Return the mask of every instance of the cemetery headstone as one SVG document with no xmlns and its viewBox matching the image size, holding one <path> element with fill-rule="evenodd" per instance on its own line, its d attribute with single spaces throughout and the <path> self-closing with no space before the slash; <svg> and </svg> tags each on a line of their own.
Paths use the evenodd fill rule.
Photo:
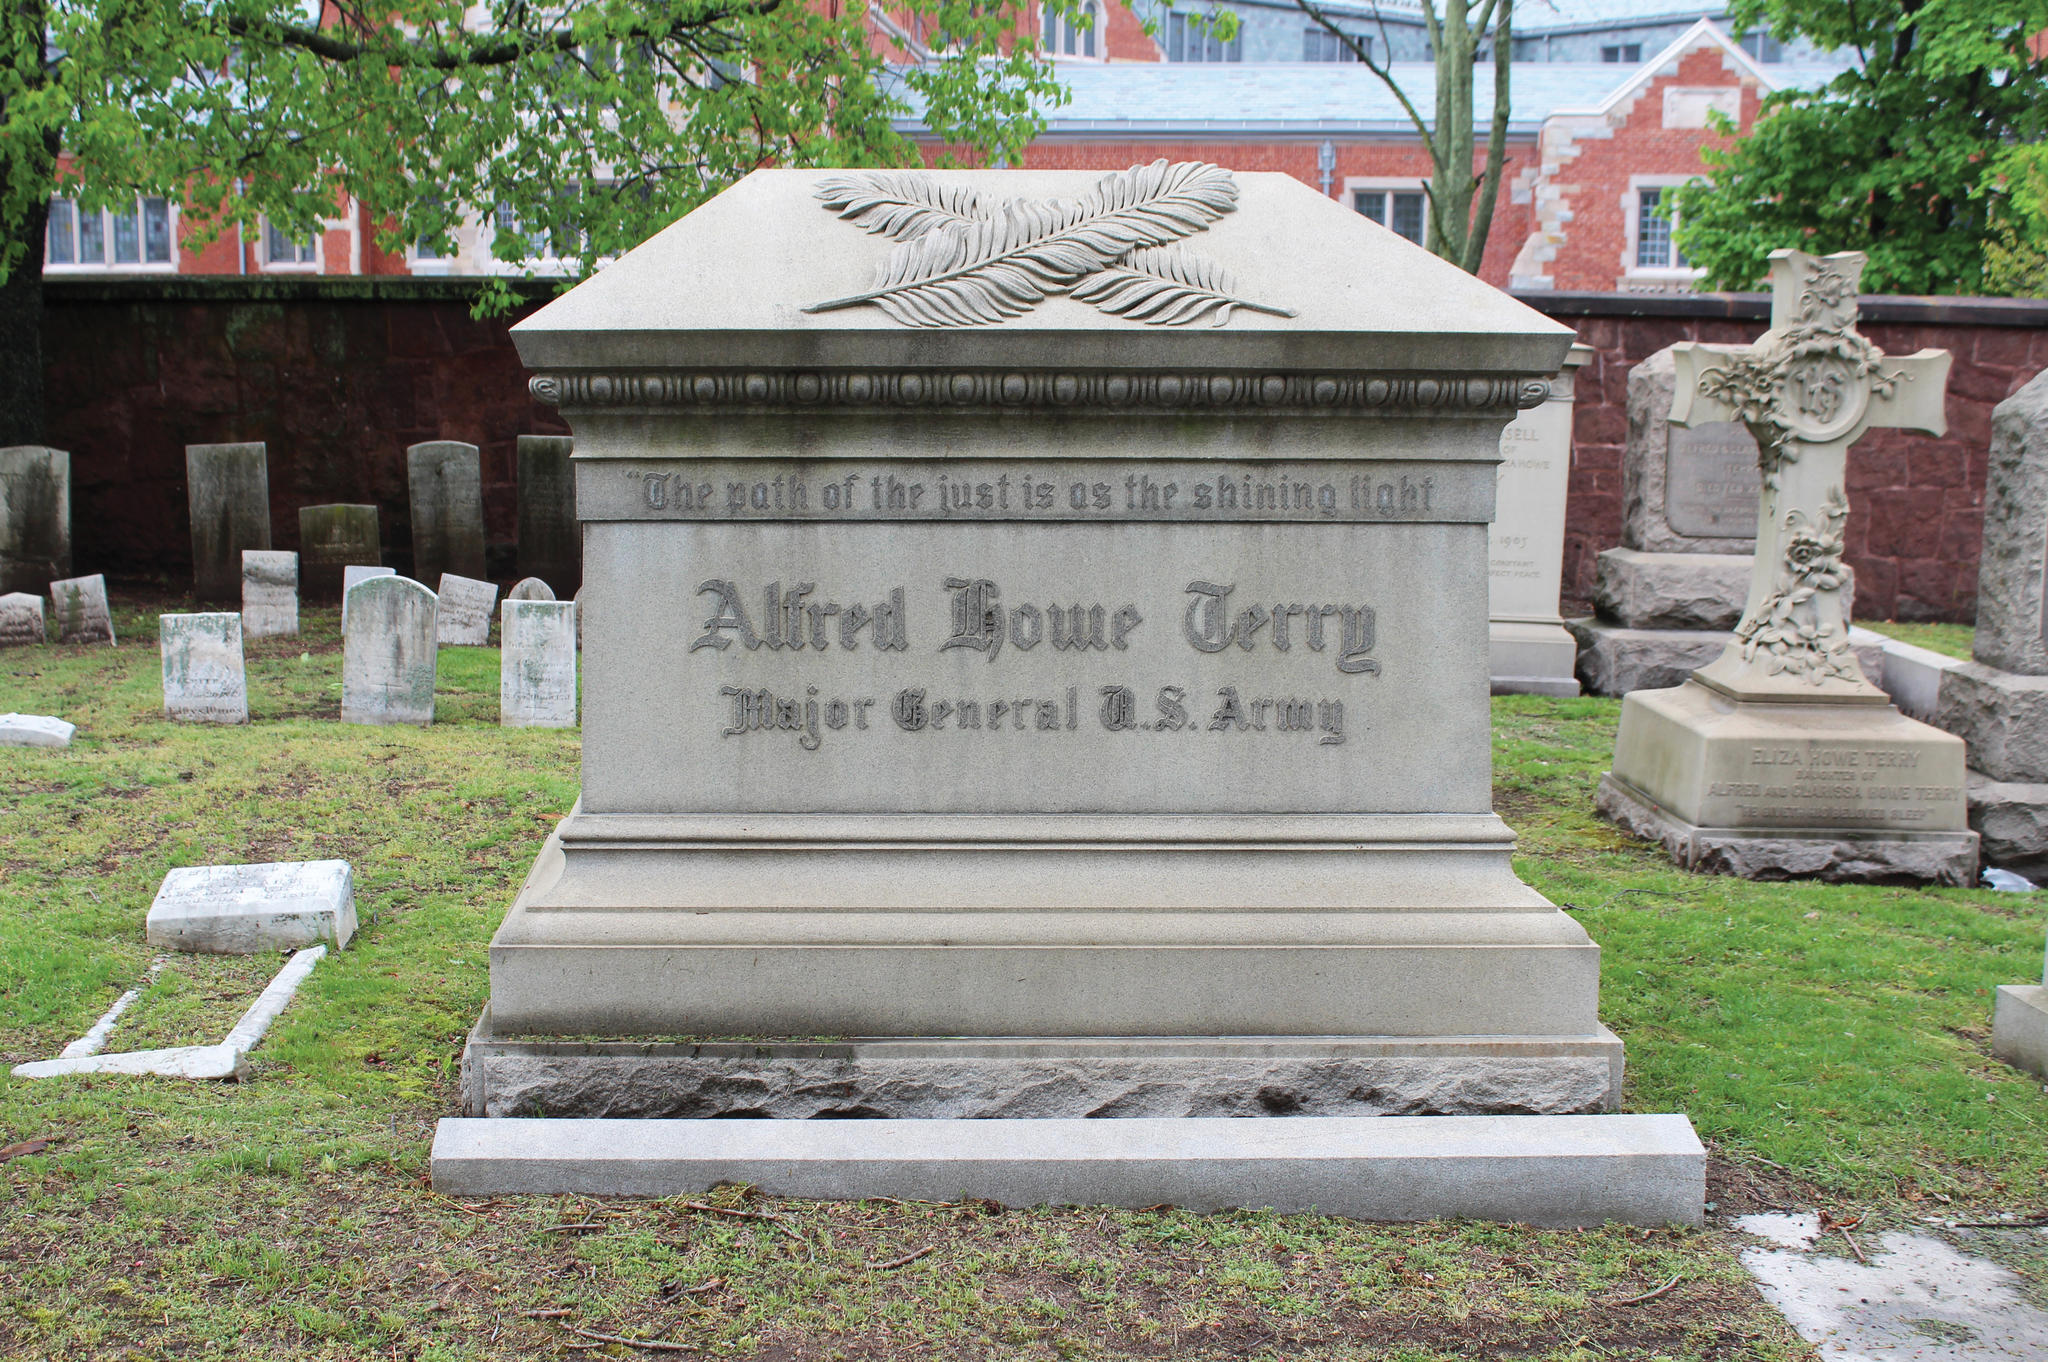
<svg viewBox="0 0 2048 1362">
<path fill-rule="evenodd" d="M 1985 502 L 1973 660 L 1940 672 L 1934 724 L 1966 740 L 1969 756 L 1968 795 L 1971 825 L 1982 835 L 1984 860 L 2038 880 L 2048 880 L 2048 370 L 1994 408 Z"/>
<path fill-rule="evenodd" d="M 246 679 L 242 642 L 242 617 L 234 612 L 190 614 L 167 614 L 159 617 L 163 693 L 166 716 L 178 720 L 236 724 L 248 722 Z"/>
<path fill-rule="evenodd" d="M 2039 985 L 2001 985 L 1996 990 L 1992 1044 L 1993 1054 L 2008 1063 L 2032 1073 L 2048 1078 L 2048 962 L 2044 962 L 2043 982 Z"/>
<path fill-rule="evenodd" d="M 438 642 L 445 646 L 487 646 L 489 642 L 491 614 L 497 600 L 497 587 L 491 582 L 471 579 L 453 574 L 442 574 L 438 586 Z"/>
<path fill-rule="evenodd" d="M 345 592 L 349 568 L 380 565 L 382 556 L 378 508 L 370 504 L 330 504 L 299 508 L 302 584 L 308 599 L 334 600 Z"/>
<path fill-rule="evenodd" d="M 288 551 L 274 550 L 245 550 L 243 554 L 243 587 L 242 608 L 243 630 L 245 638 L 290 637 L 298 635 L 299 555 Z"/>
<path fill-rule="evenodd" d="M 116 643 L 103 574 L 86 576 L 50 582 L 51 614 L 59 643 L 68 644 Z"/>
<path fill-rule="evenodd" d="M 502 606 L 501 722 L 502 726 L 575 727 L 577 709 L 575 607 L 571 602 L 508 599 Z"/>
<path fill-rule="evenodd" d="M 486 574 L 480 455 L 477 446 L 457 441 L 432 441 L 413 445 L 407 450 L 414 578 L 423 581 L 438 580 L 444 572 L 481 580 Z"/>
<path fill-rule="evenodd" d="M 241 586 L 241 552 L 272 547 L 266 447 L 262 442 L 186 445 L 188 501 L 192 539 L 195 596 L 200 602 L 239 601 Z"/>
<path fill-rule="evenodd" d="M 470 1041 L 465 1106 L 477 1114 L 737 1116 L 760 1095 L 776 1115 L 1007 1116 L 1604 1112 L 1616 1101 L 1621 1048 L 1598 1020 L 1598 949 L 1578 924 L 1514 877 L 1511 832 L 1491 810 L 1487 543 L 1504 427 L 1547 396 L 1572 333 L 1283 175 L 1162 162 L 1124 172 L 758 172 L 512 329 L 536 393 L 573 427 L 588 605 L 581 792 L 493 941 L 489 1022 Z M 946 272 L 979 239 L 947 214 L 1040 220 L 1065 203 L 1051 281 L 992 287 Z M 572 1039 L 683 1034 L 789 1038 L 686 1055 Z M 815 1035 L 907 1038 L 834 1054 L 831 1097 L 808 1078 Z"/>
<path fill-rule="evenodd" d="M 349 590 L 344 607 L 342 721 L 365 724 L 430 724 L 433 720 L 437 649 L 437 598 L 433 591 L 410 579 L 388 575 L 367 579 Z"/>
<path fill-rule="evenodd" d="M 550 602 L 556 600 L 555 594 L 546 582 L 537 577 L 527 577 L 515 584 L 507 593 L 506 600 L 511 601 L 541 601 Z"/>
<path fill-rule="evenodd" d="M 1572 425 L 1577 371 L 1594 356 L 1592 348 L 1575 344 L 1541 405 L 1521 413 L 1503 432 L 1495 517 L 1490 532 L 1490 663 L 1493 692 L 1576 696 L 1581 689 L 1575 674 L 1577 643 L 1565 628 L 1559 610 L 1565 530 L 1565 513 L 1572 454 Z"/>
<path fill-rule="evenodd" d="M 582 528 L 577 516 L 575 486 L 570 459 L 574 443 L 569 437 L 522 435 L 517 438 L 518 562 L 521 575 L 541 578 L 572 594 L 580 586 L 582 570 Z"/>
<path fill-rule="evenodd" d="M 345 630 L 347 621 L 347 595 L 361 582 L 370 580 L 377 577 L 396 575 L 395 570 L 389 567 L 359 565 L 343 568 L 342 609 L 342 625 Z"/>
<path fill-rule="evenodd" d="M 47 643 L 47 631 L 43 604 L 40 597 L 23 592 L 11 592 L 0 596 L 0 647 L 40 645 Z"/>
<path fill-rule="evenodd" d="M 0 592 L 41 592 L 50 581 L 71 575 L 70 454 L 41 446 L 0 447 Z"/>
<path fill-rule="evenodd" d="M 1913 879 L 1967 886 L 1976 880 L 1977 836 L 1965 825 L 1963 743 L 1900 713 L 1862 671 L 1853 652 L 1845 601 L 1844 533 L 1849 509 L 1843 489 L 1847 448 L 1868 429 L 1893 426 L 1941 434 L 1949 353 L 1929 350 L 1905 357 L 1886 356 L 1854 329 L 1863 256 L 1851 252 L 1821 258 L 1783 250 L 1772 254 L 1773 327 L 1753 346 L 1677 345 L 1673 424 L 1742 419 L 1764 452 L 1760 531 L 1745 611 L 1722 655 L 1676 688 L 1634 691 L 1624 698 L 1612 771 L 1599 784 L 1598 808 L 1621 825 L 1655 841 L 1686 867 L 1758 878 Z"/>
<path fill-rule="evenodd" d="M 357 929 L 351 865 L 342 859 L 317 861 L 187 867 L 170 870 L 164 879 L 146 917 L 145 937 L 147 945 L 187 952 L 221 954 L 252 954 L 309 947 L 324 942 L 338 949 L 346 945 Z"/>
<path fill-rule="evenodd" d="M 54 717 L 9 713 L 0 715 L 0 746 L 68 747 L 76 730 L 71 723 Z"/>
</svg>

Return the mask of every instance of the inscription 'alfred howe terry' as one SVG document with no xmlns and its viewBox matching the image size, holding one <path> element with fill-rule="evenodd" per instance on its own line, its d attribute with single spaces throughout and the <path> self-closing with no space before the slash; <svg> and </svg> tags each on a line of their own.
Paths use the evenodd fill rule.
<svg viewBox="0 0 2048 1362">
<path fill-rule="evenodd" d="M 1080 727 L 1080 686 L 1070 685 L 1051 697 L 1014 696 L 932 699 L 926 686 L 906 686 L 886 696 L 825 696 L 808 684 L 800 696 L 762 687 L 723 686 L 719 693 L 733 706 L 722 736 L 788 731 L 806 751 L 818 751 L 826 731 L 866 731 L 878 703 L 897 729 L 908 732 L 951 731 L 1074 732 Z M 877 651 L 906 652 L 912 648 L 905 587 L 896 587 L 872 606 L 813 599 L 817 584 L 771 582 L 762 588 L 761 626 L 757 629 L 745 606 L 743 589 L 728 579 L 708 579 L 697 589 L 716 603 L 690 650 L 726 651 L 736 637 L 746 650 L 795 650 L 859 650 L 862 633 Z M 1185 644 L 1201 655 L 1243 650 L 1333 652 L 1336 671 L 1346 675 L 1378 675 L 1379 663 L 1368 655 L 1376 639 L 1376 612 L 1368 605 L 1286 603 L 1231 605 L 1237 586 L 1196 579 L 1187 583 L 1179 630 Z M 1146 620 L 1136 604 L 1004 605 L 1000 586 L 990 579 L 947 576 L 941 580 L 950 632 L 937 640 L 936 653 L 968 650 L 993 663 L 1006 646 L 1025 654 L 1044 644 L 1055 652 L 1122 654 Z M 1323 746 L 1344 743 L 1344 701 L 1339 697 L 1245 695 L 1237 685 L 1220 686 L 1206 725 L 1189 710 L 1190 689 L 1175 683 L 1157 685 L 1154 716 L 1141 719 L 1136 689 L 1121 679 L 1095 685 L 1100 727 L 1111 732 L 1314 732 Z"/>
</svg>

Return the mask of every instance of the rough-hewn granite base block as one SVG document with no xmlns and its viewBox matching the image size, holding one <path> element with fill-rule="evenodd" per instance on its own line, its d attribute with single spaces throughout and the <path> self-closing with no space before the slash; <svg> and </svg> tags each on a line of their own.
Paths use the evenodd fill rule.
<svg viewBox="0 0 2048 1362">
<path fill-rule="evenodd" d="M 1992 1043 L 1993 1053 L 1999 1058 L 2019 1068 L 2048 1078 L 2048 985 L 2010 985 L 1997 988 Z"/>
<path fill-rule="evenodd" d="M 1694 671 L 1718 658 L 1734 635 L 1724 632 L 1696 630 L 1635 630 L 1595 617 L 1581 617 L 1565 622 L 1578 644 L 1577 675 L 1588 694 L 1618 697 L 1636 690 L 1668 688 L 1683 683 Z"/>
<path fill-rule="evenodd" d="M 739 1042 L 556 1041 L 493 1037 L 487 1011 L 472 1034 L 463 1059 L 464 1113 L 489 1117 L 776 1118 L 974 1118 L 1325 1116 L 1602 1112 L 1619 1106 L 1623 1044 L 1609 1031 L 1581 1038 L 1014 1038 L 751 1043 Z"/>
<path fill-rule="evenodd" d="M 1967 772 L 1965 789 L 1970 825 L 1980 833 L 1983 863 L 2016 871 L 2040 883 L 2048 879 L 2048 783 L 1997 782 L 1974 770 Z"/>
<path fill-rule="evenodd" d="M 1597 555 L 1594 602 L 1601 616 L 1633 629 L 1726 631 L 1733 628 L 1741 616 L 1748 593 L 1754 555 L 1652 552 L 1619 547 L 1606 550 Z"/>
<path fill-rule="evenodd" d="M 991 1199 L 1006 1205 L 1077 1204 L 1137 1208 L 1167 1203 L 1200 1212 L 1242 1207 L 1396 1222 L 1456 1217 L 1556 1226 L 1700 1224 L 1705 1204 L 1705 1150 L 1681 1115 L 1420 1117 L 1406 1120 L 1231 1120 L 748 1121 L 442 1120 L 431 1156 L 434 1187 L 443 1194 L 673 1196 L 744 1182 L 772 1195 L 811 1198 Z"/>
<path fill-rule="evenodd" d="M 1964 739 L 1969 748 L 1971 768 L 1994 780 L 2009 782 L 2048 782 L 2048 676 L 2019 675 L 1970 661 L 1945 672 L 1940 684 L 1935 725 Z"/>
<path fill-rule="evenodd" d="M 1974 833 L 1916 833 L 1888 830 L 1866 836 L 1839 830 L 1703 828 L 1692 824 L 1606 773 L 1596 793 L 1597 812 L 1638 836 L 1660 844 L 1673 860 L 1686 869 L 1758 880 L 1814 878 L 1840 882 L 1886 883 L 1905 882 L 1968 886 L 1975 883 L 1978 848 Z"/>
</svg>

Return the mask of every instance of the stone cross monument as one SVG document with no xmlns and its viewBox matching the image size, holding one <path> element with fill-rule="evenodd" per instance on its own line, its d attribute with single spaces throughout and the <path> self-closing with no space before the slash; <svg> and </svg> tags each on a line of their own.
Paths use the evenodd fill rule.
<svg viewBox="0 0 2048 1362">
<path fill-rule="evenodd" d="M 1889 358 L 1855 330 L 1862 255 L 1847 253 L 1818 258 L 1787 250 L 1772 254 L 1773 327 L 1752 346 L 1679 344 L 1673 425 L 1740 420 L 1757 440 L 1763 488 L 1755 559 L 1744 613 L 1722 655 L 1679 687 L 1631 693 L 1624 702 L 1614 768 L 1600 786 L 1600 809 L 1693 867 L 1765 878 L 1810 874 L 1842 879 L 1917 878 L 1964 885 L 1975 880 L 1976 839 L 1965 823 L 1962 743 L 1900 714 L 1855 663 L 1843 601 L 1846 451 L 1866 430 L 1895 427 L 1941 435 L 1949 353 L 1939 350 Z"/>
</svg>

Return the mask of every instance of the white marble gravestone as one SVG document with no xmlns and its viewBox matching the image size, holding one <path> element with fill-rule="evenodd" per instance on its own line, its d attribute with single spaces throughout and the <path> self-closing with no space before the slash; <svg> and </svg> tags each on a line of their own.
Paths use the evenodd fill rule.
<svg viewBox="0 0 2048 1362">
<path fill-rule="evenodd" d="M 342 627 L 346 630 L 348 594 L 360 583 L 379 577 L 396 575 L 395 568 L 365 565 L 349 565 L 342 569 Z"/>
<path fill-rule="evenodd" d="M 1490 664 L 1493 692 L 1571 696 L 1580 693 L 1575 673 L 1577 643 L 1564 626 L 1559 607 L 1572 446 L 1576 372 L 1595 355 L 1590 346 L 1574 345 L 1542 404 L 1519 415 L 1502 434 L 1502 459 L 1489 546 L 1490 612 Z"/>
<path fill-rule="evenodd" d="M 239 613 L 166 614 L 158 617 L 165 715 L 176 720 L 236 724 L 248 722 L 246 678 L 243 651 L 243 623 Z"/>
<path fill-rule="evenodd" d="M 40 597 L 23 592 L 10 592 L 0 596 L 0 648 L 8 647 L 41 645 L 47 643 L 47 631 L 44 607 Z"/>
<path fill-rule="evenodd" d="M 55 717 L 9 713 L 0 715 L 0 746 L 68 747 L 76 730 L 75 725 Z"/>
<path fill-rule="evenodd" d="M 1941 434 L 1949 353 L 1888 357 L 1854 330 L 1862 255 L 1812 256 L 1783 250 L 1772 254 L 1773 326 L 1754 346 L 1678 345 L 1673 425 L 1742 419 L 1764 452 L 1759 536 L 1745 612 L 1724 652 L 1678 687 L 1634 691 L 1624 699 L 1613 767 L 1598 789 L 1600 811 L 1665 848 L 1683 866 L 1757 878 L 1914 879 L 1968 885 L 1976 879 L 1977 837 L 1965 824 L 1963 743 L 1900 713 L 1864 674 L 1853 651 L 1845 600 L 1846 452 L 1866 430 L 1889 426 Z"/>
<path fill-rule="evenodd" d="M 506 600 L 511 601 L 534 601 L 551 602 L 558 599 L 548 583 L 537 577 L 527 577 L 515 584 L 507 593 Z"/>
<path fill-rule="evenodd" d="M 468 1048 L 467 1104 L 480 1113 L 737 1114 L 755 1078 L 778 1114 L 1179 1115 L 1606 1110 L 1618 1099 L 1621 1050 L 1597 1016 L 1599 951 L 1580 926 L 1513 875 L 1511 832 L 1490 808 L 1488 542 L 1504 426 L 1546 397 L 1572 333 L 1285 176 L 1162 163 L 1125 172 L 756 173 L 513 329 L 536 393 L 574 428 L 587 621 L 581 792 L 491 945 L 491 1011 Z M 898 1037 L 821 1057 L 793 1041 L 732 1052 L 550 1044 L 590 1036 Z M 837 1097 L 805 1078 L 818 1065 L 841 1074 Z"/>
<path fill-rule="evenodd" d="M 38 446 L 0 447 L 0 593 L 27 592 L 40 593 L 51 580 L 71 576 L 71 465 L 69 452 Z"/>
<path fill-rule="evenodd" d="M 243 586 L 242 615 L 244 638 L 291 637 L 298 635 L 299 573 L 299 554 L 277 550 L 244 550 L 243 555 Z"/>
<path fill-rule="evenodd" d="M 498 589 L 494 583 L 443 573 L 438 582 L 438 642 L 445 646 L 487 646 L 489 642 L 491 614 L 496 602 Z"/>
<path fill-rule="evenodd" d="M 50 582 L 51 614 L 59 643 L 69 644 L 116 643 L 103 574 L 85 576 Z"/>
<path fill-rule="evenodd" d="M 577 707 L 575 604 L 568 602 L 508 599 L 502 606 L 501 647 L 501 725 L 521 727 L 574 727 Z"/>
<path fill-rule="evenodd" d="M 437 597 L 419 582 L 396 576 L 379 576 L 365 580 L 349 590 L 344 603 L 342 721 L 366 724 L 427 724 L 433 722 L 437 651 Z"/>
<path fill-rule="evenodd" d="M 152 946 L 197 953 L 245 954 L 298 949 L 324 942 L 338 949 L 346 945 L 357 928 L 351 865 L 341 860 L 175 868 L 166 875 L 146 917 L 145 939 Z"/>
</svg>

